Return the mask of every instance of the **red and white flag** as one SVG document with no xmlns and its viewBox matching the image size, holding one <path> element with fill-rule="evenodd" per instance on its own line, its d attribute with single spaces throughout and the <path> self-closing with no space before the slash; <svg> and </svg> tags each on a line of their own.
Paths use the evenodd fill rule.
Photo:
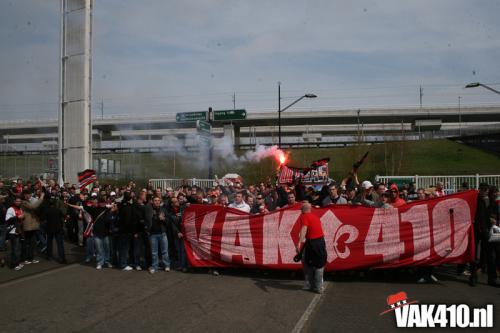
<svg viewBox="0 0 500 333">
<path fill-rule="evenodd" d="M 96 171 L 92 169 L 87 169 L 83 171 L 78 173 L 78 177 L 79 185 L 80 189 L 88 185 L 93 183 L 97 178 L 96 175 Z"/>
</svg>

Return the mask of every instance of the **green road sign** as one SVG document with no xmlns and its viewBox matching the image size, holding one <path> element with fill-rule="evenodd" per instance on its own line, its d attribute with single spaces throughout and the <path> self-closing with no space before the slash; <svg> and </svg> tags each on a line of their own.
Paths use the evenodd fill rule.
<svg viewBox="0 0 500 333">
<path fill-rule="evenodd" d="M 236 120 L 242 120 L 246 119 L 246 114 L 247 114 L 245 109 L 238 109 L 234 110 L 223 110 L 213 111 L 215 121 Z"/>
<path fill-rule="evenodd" d="M 196 125 L 197 129 L 200 134 L 211 134 L 211 124 L 203 120 L 197 120 Z"/>
<path fill-rule="evenodd" d="M 199 120 L 206 120 L 207 111 L 201 111 L 199 112 L 191 112 L 177 113 L 176 116 L 176 122 L 193 122 Z"/>
</svg>

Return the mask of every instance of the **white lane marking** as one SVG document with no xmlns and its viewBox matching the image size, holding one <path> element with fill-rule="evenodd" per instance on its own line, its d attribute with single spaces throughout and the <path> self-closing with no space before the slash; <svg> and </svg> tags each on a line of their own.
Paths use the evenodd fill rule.
<svg viewBox="0 0 500 333">
<path fill-rule="evenodd" d="M 324 284 L 324 289 L 323 294 L 316 294 L 309 305 L 306 309 L 297 323 L 291 332 L 294 333 L 300 333 L 303 329 L 310 316 L 319 302 L 321 298 L 321 297 L 326 291 L 329 284 L 330 283 L 326 282 Z"/>
<path fill-rule="evenodd" d="M 5 282 L 6 283 L 0 283 L 0 288 L 11 286 L 16 284 L 35 279 L 45 276 L 49 275 L 70 269 L 75 267 L 80 266 L 80 263 L 74 263 L 59 268 L 51 269 L 47 271 L 39 273 L 35 273 L 32 275 Z"/>
</svg>

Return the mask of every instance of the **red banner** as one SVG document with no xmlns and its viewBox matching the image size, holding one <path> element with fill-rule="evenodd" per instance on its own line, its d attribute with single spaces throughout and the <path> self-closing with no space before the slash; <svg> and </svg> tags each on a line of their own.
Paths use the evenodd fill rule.
<svg viewBox="0 0 500 333">
<path fill-rule="evenodd" d="M 446 263 L 464 263 L 470 261 L 474 256 L 473 222 L 476 209 L 477 192 L 472 190 L 434 199 L 412 202 L 396 209 L 370 208 L 360 206 L 340 205 L 314 209 L 313 213 L 321 219 L 328 255 L 326 270 L 338 270 L 429 265 L 438 265 Z M 293 261 L 300 228 L 300 203 L 293 208 L 279 210 L 263 215 L 251 215 L 232 209 L 209 205 L 192 205 L 186 209 L 183 219 L 186 251 L 189 262 L 193 267 L 253 267 L 275 269 L 299 269 L 302 265 Z"/>
</svg>

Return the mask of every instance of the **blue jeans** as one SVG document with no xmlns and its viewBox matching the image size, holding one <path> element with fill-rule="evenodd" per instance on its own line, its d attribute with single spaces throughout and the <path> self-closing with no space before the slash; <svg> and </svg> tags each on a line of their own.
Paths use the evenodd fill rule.
<svg viewBox="0 0 500 333">
<path fill-rule="evenodd" d="M 112 264 L 110 262 L 110 245 L 109 238 L 108 236 L 102 237 L 100 237 L 94 236 L 95 250 L 96 248 L 97 255 L 96 259 L 98 267 L 99 266 L 108 265 Z"/>
<path fill-rule="evenodd" d="M 87 238 L 85 242 L 85 255 L 86 261 L 91 261 L 95 253 L 94 242 L 94 238 L 95 237 L 91 236 Z"/>
<path fill-rule="evenodd" d="M 0 224 L 0 250 L 5 250 L 6 245 L 7 229 L 7 225 L 5 224 Z"/>
<path fill-rule="evenodd" d="M 47 243 L 47 239 L 46 239 L 43 231 L 41 230 L 37 230 L 35 234 L 36 238 L 37 244 L 40 250 L 44 250 L 45 247 L 46 249 Z"/>
<path fill-rule="evenodd" d="M 158 250 L 160 251 L 162 258 L 162 262 L 165 267 L 170 267 L 170 260 L 168 254 L 168 240 L 165 232 L 160 234 L 150 234 L 149 238 L 151 246 L 152 260 L 152 268 L 157 271 L 159 266 L 159 261 Z"/>
<path fill-rule="evenodd" d="M 65 261 L 64 240 L 64 232 L 61 230 L 60 232 L 54 233 L 48 233 L 47 236 L 47 257 L 52 257 L 52 255 L 53 239 L 55 238 L 57 246 L 58 255 L 61 261 Z"/>
</svg>

